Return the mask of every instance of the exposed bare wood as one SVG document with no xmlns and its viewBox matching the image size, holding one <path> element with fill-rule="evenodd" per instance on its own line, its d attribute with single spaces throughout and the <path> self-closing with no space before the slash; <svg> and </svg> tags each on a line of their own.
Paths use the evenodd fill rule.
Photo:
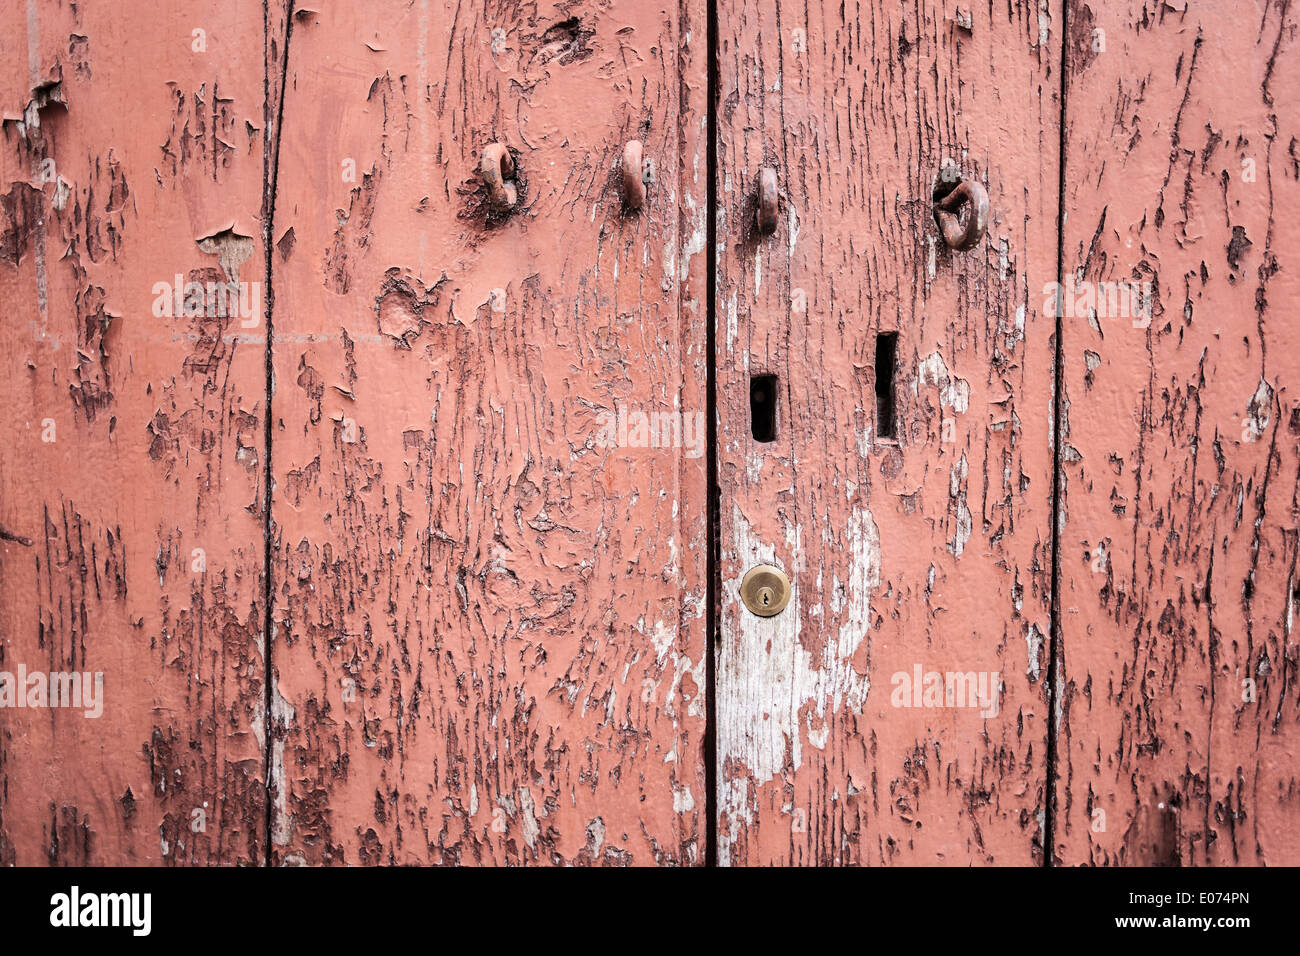
<svg viewBox="0 0 1300 956">
<path fill-rule="evenodd" d="M 701 3 L 525 7 L 432 2 L 393 8 L 335 5 L 293 20 L 274 240 L 288 248 L 275 266 L 275 635 L 274 858 L 280 863 L 703 863 L 705 847 L 703 747 L 705 708 L 704 545 L 704 37 Z M 624 211 L 620 158 L 634 138 L 654 164 L 644 208 Z M 687 426 L 670 447 L 650 447 L 617 423 L 648 412 Z M 509 151 L 489 164 L 502 177 L 495 205 L 479 173 L 483 151 L 498 142 Z"/>
<path fill-rule="evenodd" d="M 42 3 L 9 4 L 2 16 L 0 183 L 0 300 L 8 306 L 0 331 L 0 482 L 0 673 L 78 676 L 83 698 L 102 676 L 102 697 L 94 707 L 53 706 L 54 696 L 14 702 L 0 710 L 0 865 L 260 863 L 265 855 L 263 630 L 265 341 L 262 315 L 265 258 L 260 254 L 263 132 L 262 10 L 249 6 L 175 2 L 165 19 L 146 6 Z"/>
<path fill-rule="evenodd" d="M 1064 391 L 1063 468 L 1061 720 L 1056 852 L 1063 863 L 1166 865 L 1296 863 L 1300 800 L 1300 686 L 1292 621 L 1297 587 L 1297 503 L 1300 421 L 1290 389 L 1299 344 L 1292 307 L 1300 296 L 1294 257 L 1299 249 L 1297 149 L 1300 66 L 1296 12 L 1285 2 L 1225 6 L 1212 3 L 1124 3 L 1070 8 L 1065 244 Z M 1133 287 L 1150 305 L 1135 314 L 1116 293 Z"/>
<path fill-rule="evenodd" d="M 951 6 L 931 3 L 789 4 L 720 5 L 718 376 L 723 629 L 718 672 L 719 848 L 722 863 L 1030 863 L 1041 859 L 1046 803 L 1046 677 L 1050 571 L 1052 322 L 1042 311 L 1040 289 L 1055 276 L 1060 41 L 1057 4 L 1013 3 L 954 20 Z M 987 187 L 992 209 L 986 239 L 965 253 L 947 249 L 931 211 L 944 164 Z M 795 582 L 791 606 L 774 618 L 753 617 L 737 601 L 738 582 L 749 567 L 763 561 L 784 567 Z M 779 376 L 779 434 L 771 445 L 750 437 L 749 375 Z M 916 673 L 971 675 L 969 706 L 951 707 L 910 686 Z M 762 165 L 778 169 L 781 206 L 772 236 L 755 229 L 755 179 Z M 877 398 L 877 335 L 895 333 L 895 382 Z M 894 435 L 876 420 L 892 396 Z"/>
</svg>

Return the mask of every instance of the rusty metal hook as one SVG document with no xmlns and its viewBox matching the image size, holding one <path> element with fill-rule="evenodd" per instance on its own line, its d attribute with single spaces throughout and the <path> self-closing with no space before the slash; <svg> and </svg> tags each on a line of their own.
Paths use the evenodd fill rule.
<svg viewBox="0 0 1300 956">
<path fill-rule="evenodd" d="M 624 203 L 628 209 L 635 210 L 640 209 L 646 197 L 642 157 L 642 142 L 635 140 L 627 142 L 623 151 L 621 165 Z"/>
<path fill-rule="evenodd" d="M 769 234 L 775 230 L 777 223 L 778 199 L 777 176 L 775 168 L 767 166 L 760 168 L 758 175 L 756 223 L 760 233 Z"/>
<path fill-rule="evenodd" d="M 955 251 L 966 251 L 976 246 L 986 235 L 989 212 L 989 202 L 986 190 L 978 181 L 964 180 L 946 195 L 935 203 L 934 210 L 935 219 L 946 244 Z M 969 205 L 965 227 L 961 225 L 957 212 L 963 204 Z"/>
<path fill-rule="evenodd" d="M 492 143 L 484 149 L 480 166 L 480 175 L 488 189 L 490 204 L 498 209 L 508 209 L 513 207 L 517 200 L 517 189 L 513 179 L 515 168 L 513 159 L 507 148 L 502 143 Z"/>
</svg>

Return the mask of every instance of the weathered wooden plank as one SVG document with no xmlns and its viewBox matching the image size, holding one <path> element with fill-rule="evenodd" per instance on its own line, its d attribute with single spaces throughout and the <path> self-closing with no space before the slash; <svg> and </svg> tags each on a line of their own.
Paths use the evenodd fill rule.
<svg viewBox="0 0 1300 956">
<path fill-rule="evenodd" d="M 1055 853 L 1062 863 L 1177 864 L 1300 863 L 1300 696 L 1292 621 L 1296 589 L 1299 416 L 1289 395 L 1296 372 L 1297 335 L 1291 307 L 1300 295 L 1294 258 L 1300 247 L 1296 150 L 1300 80 L 1296 14 L 1289 3 L 1129 3 L 1069 8 L 1065 269 L 1074 286 L 1063 310 L 1064 389 L 1060 756 Z M 1151 303 L 1136 314 L 1116 295 L 1133 284 Z"/>
<path fill-rule="evenodd" d="M 89 707 L 0 707 L 0 864 L 155 864 L 260 862 L 264 855 L 262 567 L 264 563 L 263 424 L 266 384 L 261 287 L 265 279 L 259 220 L 263 191 L 263 15 L 257 6 L 190 2 L 151 6 L 40 3 L 30 0 L 1 13 L 3 142 L 0 146 L 0 362 L 0 482 L 0 673 L 80 673 L 92 689 L 102 674 L 102 697 Z M 202 285 L 176 308 L 173 293 L 190 282 Z M 218 298 L 232 278 L 240 283 L 223 305 Z"/>
<path fill-rule="evenodd" d="M 274 859 L 281 863 L 695 863 L 704 861 L 705 551 L 703 431 L 705 164 L 703 128 L 705 33 L 701 3 L 484 5 L 434 2 L 327 6 L 292 19 L 275 222 L 274 590 L 277 741 L 274 746 Z M 686 415 L 687 447 L 637 447 L 604 447 L 601 430 L 618 411 Z M 518 166 L 518 207 L 492 214 L 477 167 L 493 140 L 509 146 Z M 625 142 L 642 139 L 656 169 L 644 210 L 625 214 L 615 169 Z"/>
<path fill-rule="evenodd" d="M 930 3 L 793 4 L 720 5 L 718 382 L 722 581 L 718 676 L 719 856 L 723 863 L 1029 863 L 1041 858 L 1046 802 L 1046 648 L 1049 624 L 1052 326 L 1041 310 L 1041 288 L 1055 277 L 1060 45 L 1058 5 L 1022 2 L 986 8 Z M 967 253 L 949 252 L 932 219 L 932 195 L 945 162 L 986 186 L 993 207 L 986 240 Z M 783 566 L 795 582 L 792 603 L 776 618 L 755 618 L 736 599 L 741 576 L 759 561 Z M 908 683 L 917 671 L 983 678 L 988 705 L 915 708 Z M 779 376 L 779 432 L 771 445 L 751 437 L 750 375 Z M 884 435 L 877 420 L 876 339 L 880 333 L 896 333 L 894 437 Z M 754 183 L 763 164 L 778 169 L 781 206 L 774 235 L 755 234 Z"/>
</svg>

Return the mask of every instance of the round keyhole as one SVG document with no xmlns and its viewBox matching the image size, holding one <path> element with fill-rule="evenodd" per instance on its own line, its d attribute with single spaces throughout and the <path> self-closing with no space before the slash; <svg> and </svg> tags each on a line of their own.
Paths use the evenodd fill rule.
<svg viewBox="0 0 1300 956">
<path fill-rule="evenodd" d="M 780 613 L 790 601 L 791 587 L 788 577 L 779 568 L 769 565 L 759 565 L 750 569 L 742 580 L 740 588 L 741 599 L 750 612 L 761 617 L 770 617 Z"/>
</svg>

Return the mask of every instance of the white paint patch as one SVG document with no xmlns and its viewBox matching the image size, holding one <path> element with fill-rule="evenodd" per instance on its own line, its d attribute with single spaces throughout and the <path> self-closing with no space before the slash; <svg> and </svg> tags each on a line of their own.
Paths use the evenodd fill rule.
<svg viewBox="0 0 1300 956">
<path fill-rule="evenodd" d="M 727 347 L 729 352 L 733 350 L 738 331 L 738 315 L 737 296 L 734 288 L 727 302 L 727 316 L 726 337 Z"/>
<path fill-rule="evenodd" d="M 965 484 L 968 473 L 968 465 L 964 451 L 959 461 L 953 465 L 950 474 L 950 497 L 952 504 L 950 511 L 954 520 L 953 534 L 948 543 L 948 550 L 956 557 L 960 557 L 972 533 L 972 518 L 967 505 L 967 496 Z"/>
<path fill-rule="evenodd" d="M 917 394 L 920 388 L 927 386 L 940 388 L 940 402 L 957 413 L 965 413 L 969 408 L 970 386 L 966 380 L 951 375 L 941 354 L 936 351 L 919 362 L 913 394 Z"/>
<path fill-rule="evenodd" d="M 277 685 L 273 681 L 271 707 L 272 727 L 277 729 L 271 736 L 271 751 L 270 774 L 275 792 L 273 821 L 271 839 L 277 846 L 285 846 L 289 844 L 292 834 L 293 820 L 287 809 L 287 803 L 289 788 L 285 771 L 284 752 L 287 731 L 295 716 L 295 710 L 280 693 Z"/>
<path fill-rule="evenodd" d="M 845 542 L 851 560 L 847 585 L 847 612 L 842 619 L 838 645 L 827 662 L 841 671 L 831 688 L 833 711 L 838 711 L 842 703 L 847 703 L 850 710 L 860 711 L 865 704 L 869 683 L 868 675 L 862 675 L 860 685 L 853 680 L 858 676 L 849 664 L 870 628 L 871 596 L 880 583 L 881 553 L 878 529 L 870 512 L 864 507 L 851 513 L 848 523 Z"/>
<path fill-rule="evenodd" d="M 586 832 L 588 839 L 588 848 L 590 852 L 590 856 L 594 859 L 599 857 L 605 841 L 606 829 L 603 818 L 597 817 L 590 821 L 586 828 Z"/>
<path fill-rule="evenodd" d="M 738 595 L 742 573 L 723 583 L 723 599 L 735 636 L 721 650 L 718 672 L 718 749 L 720 765 L 735 775 L 721 784 L 719 810 L 726 820 L 719 839 L 720 859 L 725 863 L 740 826 L 753 818 L 754 787 L 802 764 L 804 744 L 823 749 L 827 741 L 827 716 L 843 709 L 861 713 L 870 688 L 868 674 L 858 672 L 853 661 L 870 627 L 872 591 L 880 584 L 881 554 L 878 527 L 866 507 L 855 508 L 848 521 L 839 552 L 849 555 L 849 567 L 838 635 L 829 635 L 817 658 L 799 640 L 801 610 L 809 602 L 801 595 L 796 575 L 778 559 L 775 546 L 758 539 L 738 505 L 733 505 L 734 550 L 742 570 L 766 562 L 790 572 L 793 591 L 788 607 L 773 618 L 760 618 L 745 611 Z M 784 545 L 797 555 L 803 528 L 788 528 Z"/>
<path fill-rule="evenodd" d="M 1286 591 L 1287 595 L 1287 605 L 1285 631 L 1286 635 L 1289 639 L 1293 631 L 1294 615 L 1295 604 L 1294 600 L 1295 592 L 1295 584 L 1294 580 L 1289 578 Z"/>
<path fill-rule="evenodd" d="M 1268 428 L 1270 422 L 1273 402 L 1273 390 L 1265 381 L 1261 379 L 1259 386 L 1247 405 L 1246 414 L 1243 420 L 1243 438 L 1252 441 L 1260 439 Z"/>
<path fill-rule="evenodd" d="M 860 456 L 864 459 L 870 459 L 872 447 L 872 428 L 869 423 L 857 436 L 857 445 Z"/>
<path fill-rule="evenodd" d="M 1008 350 L 1014 350 L 1024 338 L 1024 334 L 1026 317 L 1026 308 L 1023 303 L 1017 307 L 1015 315 L 1013 329 L 1008 335 L 1006 341 Z"/>
<path fill-rule="evenodd" d="M 1043 642 L 1043 637 L 1034 624 L 1029 624 L 1026 633 L 1026 638 L 1028 657 L 1027 673 L 1031 680 L 1037 682 L 1040 676 L 1040 655 Z"/>
<path fill-rule="evenodd" d="M 68 200 L 71 194 L 71 185 L 60 175 L 56 180 L 54 193 L 51 200 L 52 205 L 56 210 L 61 211 L 65 208 Z"/>
<path fill-rule="evenodd" d="M 690 674 L 697 688 L 704 688 L 707 682 L 703 663 L 699 666 L 693 666 L 691 659 L 683 655 L 675 662 L 674 679 L 671 692 L 673 696 L 669 699 L 676 699 L 682 679 L 685 675 Z M 688 704 L 686 711 L 687 716 L 693 718 L 704 717 L 704 693 L 697 693 Z M 665 706 L 665 712 L 674 717 L 675 713 Z"/>
<path fill-rule="evenodd" d="M 695 806 L 695 801 L 688 785 L 673 789 L 673 804 L 674 812 L 679 813 L 685 813 L 693 810 Z"/>
<path fill-rule="evenodd" d="M 688 192 L 682 197 L 693 222 L 693 231 L 683 244 L 680 265 L 679 281 L 683 282 L 689 277 L 692 257 L 704 251 L 707 240 L 706 212 L 702 209 L 698 209 L 692 195 Z"/>
<path fill-rule="evenodd" d="M 531 849 L 535 848 L 537 838 L 540 833 L 540 827 L 536 819 L 534 801 L 529 788 L 523 786 L 517 790 L 519 801 L 519 809 L 521 817 L 522 832 L 526 845 Z"/>
<path fill-rule="evenodd" d="M 750 781 L 746 775 L 719 782 L 719 804 L 720 816 L 726 814 L 718 829 L 718 859 L 721 866 L 730 866 L 732 862 L 730 854 L 731 845 L 736 841 L 737 834 L 743 824 L 752 824 L 754 820 L 756 798 L 751 794 Z"/>
</svg>

